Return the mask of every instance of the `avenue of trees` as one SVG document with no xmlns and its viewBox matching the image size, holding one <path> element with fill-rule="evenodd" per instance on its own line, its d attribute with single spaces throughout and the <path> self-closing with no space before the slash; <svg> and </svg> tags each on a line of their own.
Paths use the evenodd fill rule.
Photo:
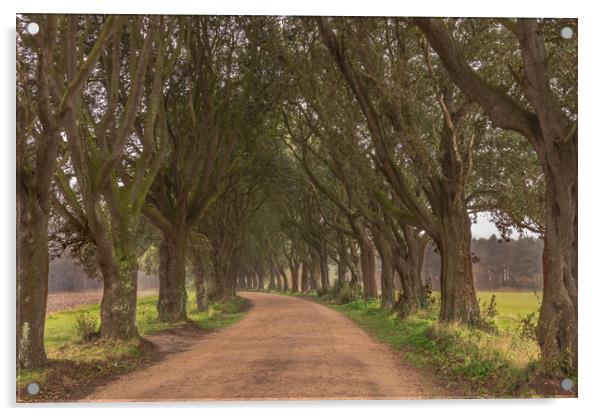
<svg viewBox="0 0 602 416">
<path fill-rule="evenodd" d="M 66 251 L 103 283 L 99 337 L 126 341 L 139 338 L 135 317 L 138 272 L 156 273 L 159 277 L 158 318 L 164 322 L 186 320 L 187 281 L 192 282 L 199 310 L 235 295 L 237 289 L 328 292 L 345 288 L 366 298 L 378 298 L 401 319 L 425 306 L 428 293 L 422 268 L 436 269 L 441 296 L 439 320 L 478 325 L 481 319 L 474 274 L 504 275 L 506 268 L 518 278 L 542 274 L 543 296 L 537 331 L 543 367 L 548 372 L 575 372 L 577 359 L 577 39 L 558 35 L 564 25 L 577 29 L 575 20 L 549 19 L 309 18 L 296 17 L 23 15 L 17 16 L 17 355 L 19 368 L 45 366 L 44 327 L 50 257 Z M 507 265 L 489 240 L 472 240 L 471 223 L 478 212 L 488 212 L 504 236 L 515 229 L 537 233 L 542 240 L 517 241 Z M 25 30 L 30 21 L 40 25 L 34 36 Z M 519 251 L 531 253 L 522 262 Z"/>
</svg>

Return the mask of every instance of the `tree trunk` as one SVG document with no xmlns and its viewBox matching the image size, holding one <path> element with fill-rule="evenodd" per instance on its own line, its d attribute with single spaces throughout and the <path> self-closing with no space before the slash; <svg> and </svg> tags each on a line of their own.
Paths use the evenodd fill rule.
<svg viewBox="0 0 602 416">
<path fill-rule="evenodd" d="M 28 194 L 29 190 L 20 189 L 18 195 L 17 228 L 17 326 L 16 342 L 17 360 L 19 368 L 31 368 L 44 366 L 46 362 L 46 355 L 44 347 L 44 332 L 48 287 L 48 271 L 49 267 L 48 248 L 48 213 L 42 207 L 34 196 Z"/>
<path fill-rule="evenodd" d="M 358 240 L 360 247 L 360 254 L 361 274 L 363 287 L 364 298 L 375 298 L 378 296 L 376 284 L 376 270 L 374 249 L 372 244 L 363 232 Z"/>
<path fill-rule="evenodd" d="M 415 230 L 404 224 L 403 229 L 404 238 L 407 251 L 402 255 L 400 252 L 395 263 L 395 268 L 399 276 L 402 287 L 402 293 L 400 301 L 396 307 L 400 317 L 404 317 L 425 306 L 426 302 L 422 278 L 422 269 L 426 244 L 426 240 L 422 240 Z"/>
<path fill-rule="evenodd" d="M 320 272 L 321 286 L 321 290 L 320 288 L 321 293 L 325 293 L 329 290 L 330 284 L 329 280 L 328 259 L 325 250 L 321 253 L 319 261 Z"/>
<path fill-rule="evenodd" d="M 166 322 L 175 322 L 187 320 L 186 309 L 187 297 L 185 285 L 185 270 L 186 236 L 182 234 L 174 235 L 163 234 L 159 249 L 160 264 L 159 271 L 159 292 L 157 306 L 159 321 Z"/>
<path fill-rule="evenodd" d="M 103 295 L 101 303 L 101 317 L 100 334 L 103 338 L 119 340 L 128 340 L 140 337 L 136 325 L 137 279 L 138 269 L 137 258 L 126 236 L 121 238 L 115 234 L 113 245 L 101 236 L 97 237 L 96 245 L 99 263 L 103 278 Z"/>
<path fill-rule="evenodd" d="M 262 271 L 258 274 L 257 275 L 257 289 L 263 291 L 261 290 L 265 290 L 265 283 L 264 272 Z"/>
<path fill-rule="evenodd" d="M 381 261 L 381 302 L 383 306 L 393 307 L 394 299 L 393 294 L 394 290 L 393 285 L 394 272 L 393 261 L 393 255 L 390 244 L 380 232 L 376 231 L 375 233 L 375 242 Z"/>
<path fill-rule="evenodd" d="M 234 296 L 235 292 L 233 288 L 233 281 L 230 279 L 234 279 L 230 274 L 229 268 L 226 266 L 215 270 L 216 276 L 215 285 L 215 294 L 214 299 L 218 302 L 223 302 L 229 299 Z"/>
<path fill-rule="evenodd" d="M 291 288 L 293 292 L 297 292 L 301 290 L 300 273 L 300 265 L 297 261 L 292 261 L 290 264 L 291 282 Z"/>
<path fill-rule="evenodd" d="M 472 265 L 470 220 L 465 210 L 463 201 L 456 200 L 456 208 L 453 203 L 448 204 L 444 202 L 445 211 L 441 218 L 442 228 L 441 239 L 437 243 L 441 258 L 441 299 L 440 320 L 447 321 L 457 320 L 469 323 L 475 323 L 479 321 L 480 312 L 474 287 Z"/>
<path fill-rule="evenodd" d="M 304 262 L 302 265 L 301 277 L 302 281 L 302 287 L 301 285 L 302 292 L 307 292 L 311 289 L 311 285 L 310 281 L 311 281 L 308 264 Z"/>
<path fill-rule="evenodd" d="M 276 286 L 276 282 L 274 274 L 272 270 L 270 268 L 269 275 L 269 281 L 268 290 L 275 290 Z"/>
<path fill-rule="evenodd" d="M 577 194 L 577 157 L 576 146 L 570 143 L 555 143 L 554 148 L 560 147 L 556 152 L 548 155 L 547 169 L 543 169 L 546 176 L 545 220 L 546 228 L 543 257 L 543 275 L 544 283 L 543 296 L 537 331 L 538 339 L 542 353 L 542 361 L 550 372 L 560 370 L 566 374 L 576 371 L 578 362 L 578 298 L 577 245 L 578 241 Z"/>
<path fill-rule="evenodd" d="M 320 264 L 319 260 L 317 261 L 313 260 L 310 271 L 310 290 L 314 290 L 319 293 L 320 291 L 320 281 L 321 277 L 320 270 Z"/>
<path fill-rule="evenodd" d="M 283 290 L 287 292 L 290 290 L 289 285 L 288 278 L 284 270 L 282 269 L 280 269 L 280 274 L 282 278 L 283 284 Z"/>
<path fill-rule="evenodd" d="M 337 279 L 339 280 L 339 284 L 341 284 L 346 281 L 347 267 L 346 261 L 341 259 L 340 258 L 337 264 Z"/>
<path fill-rule="evenodd" d="M 278 269 L 274 268 L 272 272 L 272 275 L 274 280 L 276 284 L 276 290 L 278 291 L 282 291 L 283 289 L 283 284 L 282 277 L 279 272 Z"/>
</svg>

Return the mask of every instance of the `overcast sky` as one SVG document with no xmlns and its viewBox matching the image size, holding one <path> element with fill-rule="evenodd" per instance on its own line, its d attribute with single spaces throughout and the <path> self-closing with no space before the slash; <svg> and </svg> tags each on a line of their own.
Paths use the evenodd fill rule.
<svg viewBox="0 0 602 416">
<path fill-rule="evenodd" d="M 472 234 L 473 238 L 489 238 L 493 234 L 499 237 L 500 234 L 493 222 L 489 220 L 488 215 L 489 214 L 481 213 L 477 217 L 477 223 L 472 225 Z M 514 232 L 511 238 L 518 238 L 518 233 Z M 535 234 L 530 232 L 525 233 L 531 236 L 535 236 Z"/>
</svg>

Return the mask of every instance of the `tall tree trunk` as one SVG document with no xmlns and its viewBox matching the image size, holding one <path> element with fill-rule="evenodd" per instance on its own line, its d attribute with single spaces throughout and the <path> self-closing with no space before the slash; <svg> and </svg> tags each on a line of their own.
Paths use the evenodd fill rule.
<svg viewBox="0 0 602 416">
<path fill-rule="evenodd" d="M 474 286 L 472 266 L 470 221 L 463 202 L 460 198 L 455 200 L 447 200 L 443 202 L 444 211 L 441 219 L 442 229 L 441 237 L 437 244 L 440 252 L 441 260 L 441 300 L 440 319 L 444 321 L 458 320 L 470 323 L 475 323 L 479 321 L 480 313 Z"/>
<path fill-rule="evenodd" d="M 278 291 L 282 291 L 283 289 L 283 284 L 282 277 L 279 272 L 277 268 L 274 268 L 272 271 L 272 275 L 276 284 L 276 290 Z"/>
<path fill-rule="evenodd" d="M 393 284 L 394 273 L 393 260 L 393 253 L 390 244 L 382 234 L 381 232 L 377 231 L 374 233 L 376 246 L 381 260 L 381 302 L 383 306 L 392 307 L 394 303 L 393 292 L 394 291 Z"/>
<path fill-rule="evenodd" d="M 227 265 L 225 265 L 219 268 L 216 268 L 215 273 L 216 277 L 215 282 L 215 293 L 214 297 L 215 301 L 219 302 L 223 302 L 231 298 L 235 294 L 235 290 L 233 288 L 233 282 L 230 269 Z"/>
<path fill-rule="evenodd" d="M 300 263 L 296 262 L 294 260 L 290 262 L 291 284 L 291 288 L 293 292 L 297 292 L 301 290 L 301 284 L 300 277 L 301 279 L 300 270 Z"/>
<path fill-rule="evenodd" d="M 301 270 L 302 287 L 301 285 L 302 292 L 307 292 L 311 289 L 311 285 L 310 281 L 311 281 L 308 263 L 304 262 L 303 262 L 301 267 L 302 271 Z"/>
<path fill-rule="evenodd" d="M 276 286 L 276 280 L 273 272 L 270 268 L 269 273 L 269 281 L 268 290 L 275 290 Z"/>
<path fill-rule="evenodd" d="M 320 263 L 318 259 L 317 262 L 314 258 L 312 261 L 310 272 L 310 290 L 314 290 L 319 293 L 321 288 L 320 287 L 320 282 L 321 278 L 320 271 Z"/>
<path fill-rule="evenodd" d="M 17 229 L 17 333 L 16 339 L 17 345 L 17 360 L 19 368 L 30 368 L 44 366 L 46 362 L 46 355 L 44 347 L 44 332 L 48 287 L 48 271 L 49 267 L 48 248 L 48 212 L 39 203 L 34 195 L 30 195 L 31 190 L 21 189 L 18 194 Z"/>
<path fill-rule="evenodd" d="M 185 284 L 186 238 L 185 234 L 180 233 L 171 235 L 163 232 L 163 234 L 159 249 L 160 264 L 159 271 L 159 292 L 157 306 L 159 320 L 163 322 L 175 322 L 187 320 L 186 310 L 187 296 Z"/>
<path fill-rule="evenodd" d="M 283 290 L 287 292 L 290 290 L 289 285 L 288 278 L 284 270 L 285 269 L 279 269 L 283 284 Z"/>
<path fill-rule="evenodd" d="M 578 362 L 578 291 L 577 252 L 578 248 L 577 189 L 577 157 L 576 146 L 569 142 L 555 144 L 559 149 L 548 157 L 547 169 L 543 169 L 546 176 L 545 215 L 546 231 L 544 239 L 543 268 L 544 290 L 537 331 L 538 340 L 541 347 L 543 364 L 552 372 L 558 369 L 566 373 L 576 371 Z"/>
<path fill-rule="evenodd" d="M 121 340 L 127 340 L 139 337 L 136 325 L 137 279 L 138 269 L 137 259 L 131 244 L 128 240 L 130 234 L 123 232 L 121 237 L 117 235 L 113 236 L 113 243 L 101 236 L 97 237 L 96 245 L 99 264 L 103 279 L 103 295 L 101 303 L 101 317 L 100 334 L 102 338 Z"/>
<path fill-rule="evenodd" d="M 376 269 L 374 249 L 373 246 L 365 232 L 361 232 L 358 239 L 360 250 L 360 256 L 361 274 L 363 287 L 364 298 L 375 298 L 378 296 L 376 284 Z"/>
<path fill-rule="evenodd" d="M 260 290 L 265 290 L 265 281 L 264 272 L 262 269 L 257 275 L 257 289 Z"/>
<path fill-rule="evenodd" d="M 422 279 L 422 270 L 426 245 L 426 240 L 421 238 L 414 229 L 404 224 L 403 230 L 406 252 L 398 255 L 395 264 L 395 268 L 400 278 L 402 286 L 402 294 L 397 310 L 401 317 L 405 317 L 426 305 L 426 301 Z"/>
<path fill-rule="evenodd" d="M 320 255 L 319 262 L 320 271 L 321 289 L 320 288 L 321 293 L 325 293 L 329 290 L 330 284 L 329 279 L 328 260 L 327 255 L 324 249 Z"/>
</svg>

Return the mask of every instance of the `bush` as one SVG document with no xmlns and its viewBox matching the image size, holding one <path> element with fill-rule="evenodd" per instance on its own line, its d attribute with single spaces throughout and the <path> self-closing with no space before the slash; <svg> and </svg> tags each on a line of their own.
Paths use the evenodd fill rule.
<svg viewBox="0 0 602 416">
<path fill-rule="evenodd" d="M 84 341 L 88 341 L 95 337 L 97 333 L 98 320 L 89 313 L 87 312 L 81 312 L 76 318 L 75 326 L 76 334 L 79 339 Z"/>
<path fill-rule="evenodd" d="M 323 297 L 326 300 L 331 300 L 338 304 L 346 304 L 355 300 L 361 297 L 361 291 L 356 288 L 351 288 L 350 282 L 346 281 L 340 281 L 338 278 L 334 283 L 332 287 Z"/>
</svg>

